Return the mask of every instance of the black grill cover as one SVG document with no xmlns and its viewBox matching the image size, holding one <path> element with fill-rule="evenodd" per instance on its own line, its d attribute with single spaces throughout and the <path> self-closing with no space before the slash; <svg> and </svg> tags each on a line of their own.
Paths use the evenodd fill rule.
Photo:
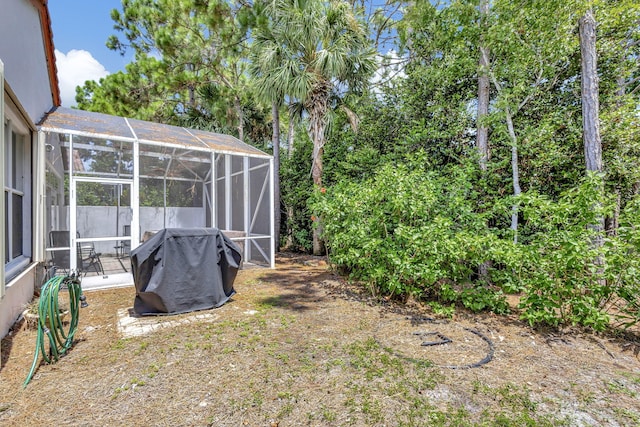
<svg viewBox="0 0 640 427">
<path fill-rule="evenodd" d="M 185 229 L 171 228 L 162 230 L 131 252 L 132 269 L 136 293 L 134 304 L 134 311 L 140 315 L 175 314 L 221 306 L 235 293 L 233 285 L 241 260 L 241 252 L 238 246 L 216 228 L 199 228 Z"/>
</svg>

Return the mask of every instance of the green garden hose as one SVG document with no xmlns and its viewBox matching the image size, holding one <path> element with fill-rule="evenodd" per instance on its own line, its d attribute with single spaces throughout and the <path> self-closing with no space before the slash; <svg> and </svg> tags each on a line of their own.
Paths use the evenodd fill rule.
<svg viewBox="0 0 640 427">
<path fill-rule="evenodd" d="M 78 324 L 80 303 L 82 300 L 82 307 L 86 306 L 85 298 L 82 292 L 79 278 L 73 276 L 55 276 L 48 280 L 41 288 L 38 310 L 38 327 L 35 352 L 31 369 L 23 385 L 25 388 L 32 378 L 38 364 L 38 357 L 41 353 L 43 360 L 47 363 L 54 363 L 71 348 Z M 64 315 L 61 315 L 59 301 L 59 293 L 61 289 L 69 291 L 69 305 L 68 309 L 70 317 L 68 330 L 64 330 L 63 319 Z M 47 352 L 46 343 L 47 339 L 49 347 Z"/>
</svg>

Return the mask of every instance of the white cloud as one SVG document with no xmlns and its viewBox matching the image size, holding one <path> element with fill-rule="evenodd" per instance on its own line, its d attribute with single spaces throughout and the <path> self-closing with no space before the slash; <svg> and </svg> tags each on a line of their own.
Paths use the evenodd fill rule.
<svg viewBox="0 0 640 427">
<path fill-rule="evenodd" d="M 55 51 L 58 76 L 62 105 L 66 107 L 70 107 L 75 105 L 75 90 L 76 86 L 82 86 L 88 80 L 97 80 L 109 74 L 105 67 L 101 64 L 92 56 L 90 52 L 83 50 L 78 50 L 72 49 L 66 55 L 58 50 Z"/>
</svg>

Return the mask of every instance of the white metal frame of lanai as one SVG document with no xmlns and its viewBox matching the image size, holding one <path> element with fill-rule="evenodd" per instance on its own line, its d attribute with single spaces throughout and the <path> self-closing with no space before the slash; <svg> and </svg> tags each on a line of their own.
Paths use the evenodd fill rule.
<svg viewBox="0 0 640 427">
<path fill-rule="evenodd" d="M 63 161 L 64 173 L 68 178 L 68 190 L 68 217 L 62 227 L 69 230 L 69 252 L 70 268 L 76 269 L 78 244 L 92 243 L 106 245 L 123 239 L 130 240 L 131 249 L 137 247 L 142 238 L 140 196 L 140 179 L 146 177 L 141 171 L 141 158 L 156 147 L 183 153 L 194 153 L 192 157 L 200 158 L 204 169 L 210 163 L 210 170 L 202 178 L 204 211 L 208 217 L 204 222 L 229 233 L 232 240 L 242 243 L 243 257 L 246 263 L 258 258 L 258 263 L 271 268 L 275 267 L 273 157 L 231 136 L 119 117 L 58 107 L 47 115 L 39 125 L 40 140 L 46 143 L 48 152 L 55 150 L 62 159 L 62 151 L 66 149 L 66 157 Z M 130 185 L 130 236 L 112 235 L 93 235 L 77 237 L 78 224 L 76 220 L 78 206 L 76 186 L 78 184 L 91 183 L 110 185 Z M 132 168 L 127 176 L 113 176 L 82 170 L 74 156 L 83 142 L 88 140 L 117 142 L 131 147 Z M 98 276 L 86 276 L 83 280 L 83 287 L 106 287 L 132 283 L 131 273 L 115 273 Z M 110 147 L 95 144 L 94 149 L 109 151 Z M 42 240 L 46 242 L 47 236 L 42 236 Z"/>
</svg>

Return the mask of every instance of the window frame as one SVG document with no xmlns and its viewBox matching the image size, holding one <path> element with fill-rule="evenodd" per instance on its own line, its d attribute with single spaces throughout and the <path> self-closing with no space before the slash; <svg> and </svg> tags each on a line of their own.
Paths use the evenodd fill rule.
<svg viewBox="0 0 640 427">
<path fill-rule="evenodd" d="M 3 167 L 2 186 L 4 190 L 2 223 L 5 230 L 5 241 L 3 245 L 4 276 L 2 283 L 5 291 L 7 283 L 24 271 L 31 264 L 33 257 L 32 229 L 33 221 L 33 140 L 34 134 L 14 103 L 5 95 L 3 105 L 2 123 L 3 127 L 2 135 Z M 14 227 L 12 222 L 15 209 L 20 209 L 21 230 L 19 236 L 21 249 L 20 254 L 14 255 Z M 17 196 L 20 200 L 20 207 L 16 208 L 13 204 Z M 15 176 L 17 171 L 19 176 Z M 16 163 L 20 166 L 15 167 Z"/>
<path fill-rule="evenodd" d="M 4 144 L 5 146 L 4 137 L 5 133 L 4 128 L 4 65 L 0 59 L 0 165 L 4 165 Z M 0 300 L 5 296 L 5 270 L 4 265 L 0 269 Z M 5 210 L 4 203 L 0 203 L 0 223 L 4 225 Z M 0 246 L 0 259 L 5 260 L 5 246 L 4 242 Z M 0 173 L 0 187 L 4 189 L 4 173 Z"/>
</svg>

